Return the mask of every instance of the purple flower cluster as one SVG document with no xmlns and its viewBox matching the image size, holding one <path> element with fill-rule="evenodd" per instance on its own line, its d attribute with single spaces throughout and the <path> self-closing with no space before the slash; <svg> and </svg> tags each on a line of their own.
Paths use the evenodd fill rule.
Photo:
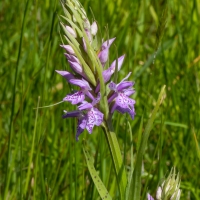
<svg viewBox="0 0 200 200">
<path fill-rule="evenodd" d="M 91 26 L 88 19 L 84 17 L 83 23 L 83 27 L 84 34 L 79 35 L 80 29 L 73 28 L 69 26 L 64 26 L 66 35 L 67 41 L 72 37 L 75 39 L 79 46 L 78 47 L 81 53 L 81 58 L 77 55 L 73 45 L 62 45 L 60 46 L 66 50 L 64 54 L 71 68 L 72 72 L 64 71 L 60 71 L 56 70 L 56 72 L 63 76 L 67 82 L 80 88 L 79 90 L 65 96 L 62 100 L 69 102 L 74 105 L 77 105 L 77 110 L 69 112 L 65 111 L 63 118 L 75 117 L 78 119 L 78 123 L 76 135 L 76 140 L 78 140 L 79 135 L 86 129 L 91 134 L 94 126 L 100 126 L 105 119 L 105 114 L 100 108 L 101 94 L 100 92 L 101 86 L 97 71 L 91 70 L 92 71 L 96 81 L 96 86 L 91 81 L 88 74 L 84 69 L 85 62 L 92 70 L 91 65 L 92 61 L 90 59 L 89 54 L 88 43 L 95 53 L 96 51 L 96 56 L 94 59 L 99 59 L 99 63 L 101 64 L 103 81 L 105 86 L 108 85 L 106 94 L 107 96 L 107 104 L 108 102 L 110 117 L 115 110 L 121 113 L 128 113 L 134 120 L 135 112 L 134 105 L 136 101 L 129 97 L 135 92 L 133 88 L 134 83 L 131 81 L 127 81 L 131 73 L 130 73 L 118 84 L 111 81 L 110 80 L 112 76 L 115 72 L 120 70 L 124 59 L 124 55 L 120 57 L 116 60 L 105 70 L 104 68 L 108 60 L 109 54 L 109 49 L 113 42 L 114 42 L 115 38 L 110 39 L 102 43 L 101 47 L 98 49 L 93 48 L 93 43 L 97 33 L 97 25 L 94 21 Z M 71 40 L 72 44 L 74 40 Z"/>
</svg>

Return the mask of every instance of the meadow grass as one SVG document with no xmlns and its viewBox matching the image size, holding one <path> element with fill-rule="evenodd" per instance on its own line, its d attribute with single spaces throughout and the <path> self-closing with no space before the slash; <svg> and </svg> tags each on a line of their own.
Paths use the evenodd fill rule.
<svg viewBox="0 0 200 200">
<path fill-rule="evenodd" d="M 82 147 L 82 141 L 84 140 L 94 160 L 94 166 L 113 199 L 117 199 L 116 195 L 117 186 L 113 168 L 105 136 L 101 128 L 96 128 L 90 136 L 85 130 L 78 142 L 75 141 L 76 119 L 62 120 L 63 110 L 74 110 L 75 108 L 66 102 L 49 108 L 37 109 L 33 108 L 54 104 L 61 101 L 66 94 L 71 92 L 73 88 L 54 71 L 70 69 L 59 45 L 61 44 L 60 33 L 59 16 L 63 12 L 59 1 L 40 1 L 36 0 L 18 1 L 12 1 L 5 0 L 0 2 L 0 123 L 0 199 L 87 199 L 100 199 L 99 195 L 91 178 L 86 164 Z M 141 134 L 154 107 L 162 85 L 166 85 L 166 96 L 157 116 L 149 138 L 143 161 L 142 186 L 142 192 L 141 199 L 146 199 L 146 193 L 155 194 L 159 181 L 164 178 L 173 165 L 180 172 L 181 180 L 182 199 L 200 199 L 200 154 L 199 150 L 200 132 L 200 79 L 200 39 L 199 35 L 200 25 L 200 4 L 199 0 L 167 1 L 155 1 L 145 0 L 141 1 L 119 0 L 114 1 L 104 0 L 94 1 L 81 1 L 90 19 L 94 16 L 98 23 L 103 37 L 106 38 L 108 31 L 110 38 L 116 37 L 115 43 L 110 50 L 110 62 L 116 59 L 116 55 L 126 54 L 126 58 L 119 75 L 119 81 L 132 70 L 131 80 L 135 81 L 136 116 L 133 122 L 128 115 L 114 114 L 113 120 L 126 168 L 130 170 L 134 158 L 138 150 L 138 144 L 141 139 Z"/>
</svg>

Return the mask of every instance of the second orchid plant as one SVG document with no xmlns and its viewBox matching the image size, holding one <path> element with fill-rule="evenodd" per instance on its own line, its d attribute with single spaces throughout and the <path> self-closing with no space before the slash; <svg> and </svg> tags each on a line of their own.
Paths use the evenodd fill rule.
<svg viewBox="0 0 200 200">
<path fill-rule="evenodd" d="M 67 71 L 56 70 L 56 72 L 65 78 L 68 83 L 79 87 L 78 91 L 66 95 L 62 100 L 77 106 L 77 109 L 72 111 L 64 111 L 63 118 L 77 118 L 76 140 L 78 141 L 85 128 L 90 135 L 93 131 L 94 126 L 101 126 L 103 129 L 106 136 L 112 159 L 118 185 L 118 193 L 119 199 L 139 199 L 140 193 L 142 159 L 150 131 L 157 111 L 162 101 L 164 92 L 164 87 L 162 89 L 155 108 L 144 132 L 144 138 L 140 145 L 137 157 L 136 164 L 134 171 L 131 171 L 128 177 L 124 165 L 120 149 L 116 135 L 112 127 L 112 117 L 114 112 L 117 111 L 123 114 L 125 113 L 129 114 L 131 119 L 133 120 L 136 114 L 134 106 L 136 101 L 130 97 L 135 91 L 133 88 L 134 82 L 127 79 L 131 76 L 131 72 L 123 79 L 117 83 L 117 74 L 121 69 L 125 56 L 123 55 L 112 62 L 110 66 L 107 66 L 109 55 L 109 50 L 115 39 L 115 38 L 105 40 L 102 43 L 98 33 L 98 27 L 96 21 L 90 22 L 84 9 L 78 1 L 74 0 L 68 0 L 62 4 L 64 15 L 60 23 L 64 33 L 62 38 L 68 43 L 64 43 L 60 46 L 65 50 L 64 54 L 70 66 L 71 70 Z M 102 199 L 112 199 L 107 190 L 103 184 L 99 185 L 101 181 L 90 160 L 91 159 L 89 153 L 83 148 L 89 170 L 95 184 Z M 98 182 L 96 179 L 98 176 Z"/>
</svg>

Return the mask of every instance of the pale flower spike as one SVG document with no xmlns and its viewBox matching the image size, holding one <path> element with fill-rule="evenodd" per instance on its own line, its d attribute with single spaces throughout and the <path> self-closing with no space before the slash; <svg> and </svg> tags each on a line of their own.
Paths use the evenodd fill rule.
<svg viewBox="0 0 200 200">
<path fill-rule="evenodd" d="M 68 112 L 66 110 L 62 118 L 68 118 L 70 117 L 77 118 L 78 122 L 76 134 L 76 140 L 78 140 L 81 133 L 86 129 L 91 134 L 93 130 L 94 126 L 100 126 L 104 122 L 111 118 L 114 112 L 117 111 L 123 114 L 128 113 L 133 120 L 136 113 L 134 108 L 135 102 L 130 96 L 135 92 L 133 88 L 134 82 L 130 81 L 127 81 L 131 73 L 130 73 L 119 83 L 114 83 L 111 79 L 113 74 L 120 71 L 126 55 L 123 55 L 113 61 L 111 65 L 106 69 L 104 69 L 108 60 L 110 48 L 116 38 L 108 39 L 98 46 L 92 41 L 101 41 L 101 39 L 97 39 L 98 35 L 98 27 L 96 21 L 90 22 L 85 11 L 79 2 L 75 0 L 68 0 L 67 4 L 63 5 L 68 11 L 66 16 L 67 20 L 60 23 L 64 33 L 64 37 L 68 43 L 60 45 L 66 52 L 64 54 L 68 62 L 71 69 L 71 72 L 60 70 L 56 70 L 56 72 L 65 78 L 68 83 L 79 87 L 78 90 L 66 95 L 62 100 L 77 106 L 77 110 Z M 106 85 L 109 85 L 110 91 L 106 92 Z M 101 47 L 97 50 L 97 46 Z M 106 96 L 108 98 L 102 98 Z M 72 13 L 70 17 L 70 13 Z"/>
<path fill-rule="evenodd" d="M 180 188 L 179 190 L 180 185 L 180 181 L 179 174 L 176 175 L 175 168 L 172 168 L 172 169 L 169 175 L 162 183 L 158 188 L 156 192 L 156 200 L 166 200 L 164 199 L 171 200 L 180 200 L 181 192 Z M 147 200 L 154 200 L 153 197 L 152 198 L 150 194 L 147 194 Z"/>
</svg>

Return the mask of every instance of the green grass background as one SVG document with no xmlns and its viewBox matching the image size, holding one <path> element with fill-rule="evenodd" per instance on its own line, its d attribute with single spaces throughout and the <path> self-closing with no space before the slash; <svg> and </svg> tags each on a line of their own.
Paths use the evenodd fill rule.
<svg viewBox="0 0 200 200">
<path fill-rule="evenodd" d="M 87 199 L 100 199 L 88 171 L 82 149 L 82 138 L 86 140 L 90 152 L 94 159 L 94 164 L 111 195 L 116 199 L 117 186 L 111 159 L 105 137 L 101 128 L 95 128 L 93 134 L 89 135 L 86 131 L 80 136 L 79 142 L 75 141 L 76 119 L 61 119 L 63 110 L 70 111 L 76 109 L 67 102 L 48 108 L 41 109 L 37 112 L 34 108 L 59 102 L 72 88 L 54 70 L 70 70 L 60 46 L 61 42 L 60 36 L 59 15 L 63 14 L 59 1 L 42 0 L 14 1 L 2 0 L 0 4 L 0 199 Z M 110 50 L 110 63 L 116 58 L 116 48 L 119 55 L 126 54 L 126 58 L 118 77 L 120 81 L 130 70 L 132 74 L 130 80 L 135 81 L 136 118 L 132 121 L 129 116 L 115 113 L 113 121 L 127 170 L 130 168 L 130 149 L 132 143 L 134 156 L 137 151 L 138 134 L 140 122 L 144 120 L 144 127 L 156 102 L 161 87 L 166 84 L 166 97 L 157 117 L 150 135 L 146 152 L 144 157 L 142 199 L 145 199 L 147 190 L 154 195 L 160 180 L 166 176 L 173 165 L 180 173 L 182 194 L 181 199 L 200 199 L 200 153 L 198 147 L 200 139 L 199 129 L 200 125 L 200 36 L 200 0 L 174 0 L 162 1 L 144 0 L 140 1 L 132 0 L 80 0 L 84 7 L 90 19 L 92 19 L 91 8 L 98 23 L 104 37 L 116 37 L 115 43 Z M 130 139 L 127 121 L 131 122 L 133 142 Z"/>
</svg>

